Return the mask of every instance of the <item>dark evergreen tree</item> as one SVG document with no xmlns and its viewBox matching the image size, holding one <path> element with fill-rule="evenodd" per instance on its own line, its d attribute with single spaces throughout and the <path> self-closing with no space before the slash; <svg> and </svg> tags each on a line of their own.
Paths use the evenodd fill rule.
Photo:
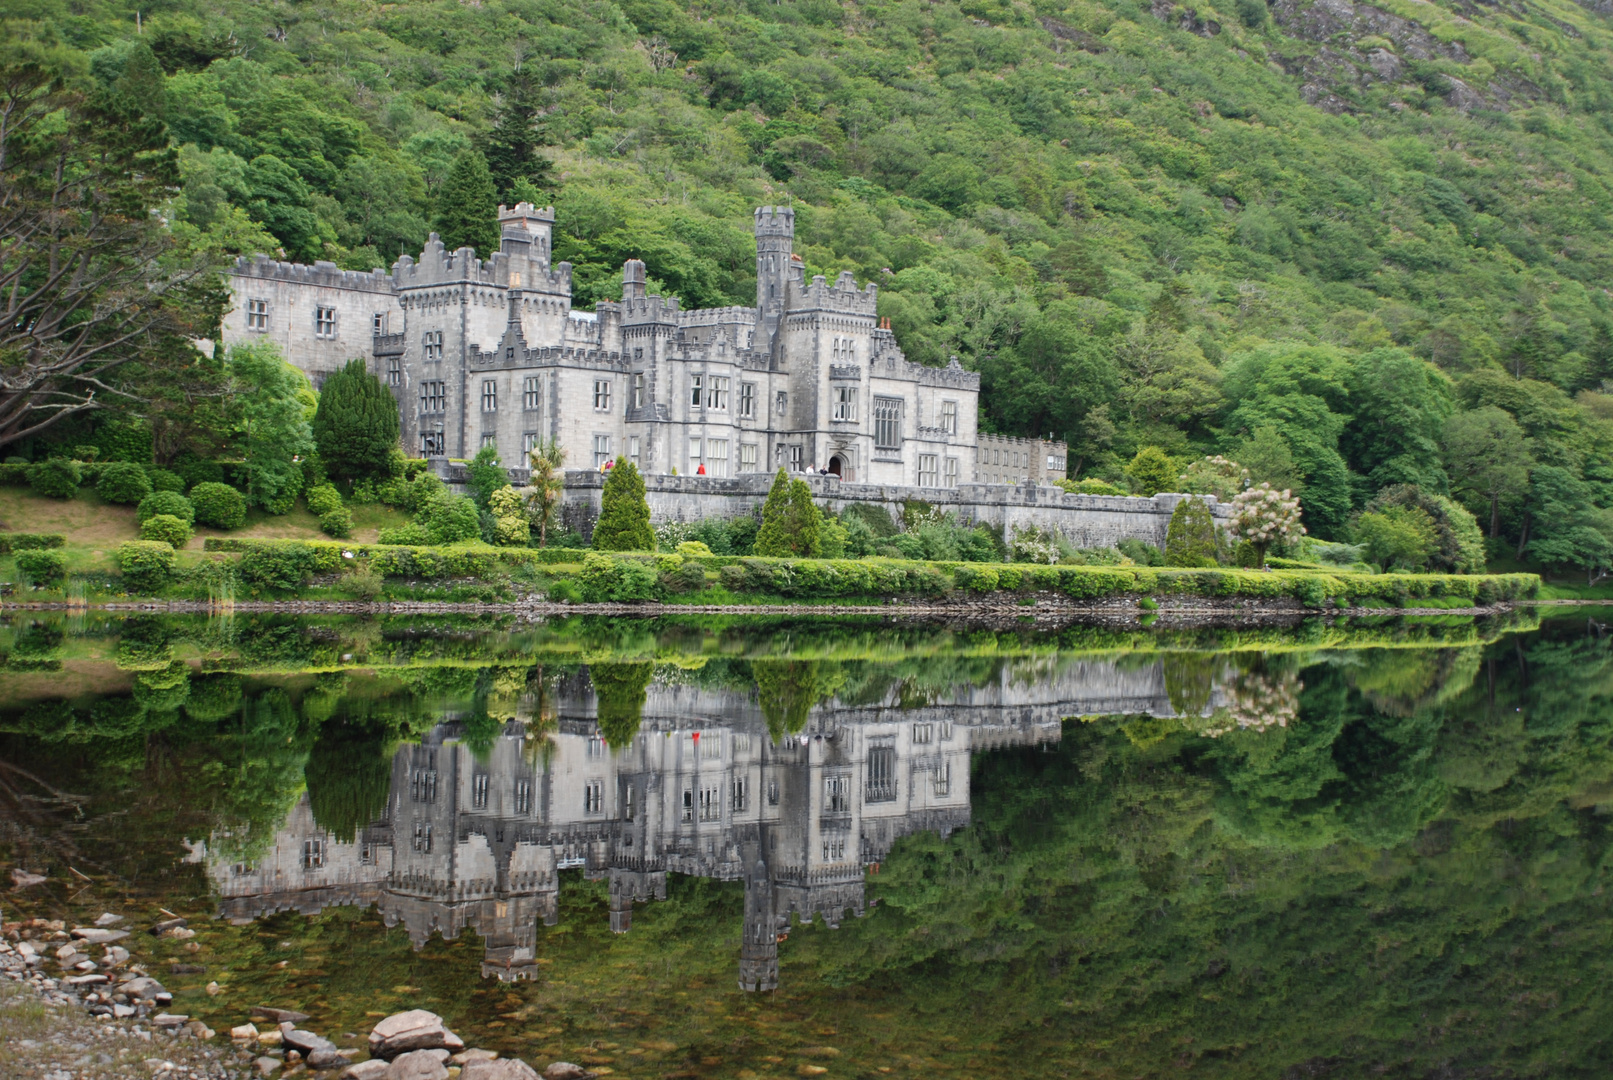
<svg viewBox="0 0 1613 1080">
<path fill-rule="evenodd" d="M 762 524 L 754 543 L 754 554 L 761 556 L 781 556 L 791 554 L 787 525 L 790 496 L 790 480 L 785 470 L 779 468 L 762 509 Z"/>
<path fill-rule="evenodd" d="M 442 242 L 451 251 L 464 246 L 473 247 L 483 258 L 490 257 L 499 247 L 499 229 L 497 219 L 497 194 L 484 156 L 474 149 L 466 149 L 456 158 L 437 196 L 437 211 L 434 224 Z"/>
<path fill-rule="evenodd" d="M 398 446 L 400 426 L 397 402 L 388 388 L 368 371 L 363 359 L 353 359 L 343 368 L 328 378 L 321 389 L 312 428 L 319 453 L 330 476 L 341 479 L 388 476 L 388 457 Z"/>
<path fill-rule="evenodd" d="M 529 72 L 522 70 L 512 74 L 505 84 L 503 104 L 485 141 L 485 159 L 499 197 L 512 204 L 518 200 L 518 182 L 524 181 L 536 188 L 545 188 L 551 183 L 552 162 L 536 151 L 549 142 L 541 123 L 538 99 L 538 83 Z"/>
<path fill-rule="evenodd" d="M 1169 566 L 1190 567 L 1210 567 L 1216 565 L 1217 540 L 1213 517 L 1206 503 L 1197 497 L 1191 497 L 1178 503 L 1169 522 L 1165 552 L 1165 564 Z"/>
<path fill-rule="evenodd" d="M 618 458 L 609 472 L 603 488 L 601 512 L 593 533 L 593 547 L 597 550 L 614 551 L 654 551 L 656 540 L 649 522 L 650 514 L 645 495 L 646 487 L 636 467 L 624 458 Z"/>
</svg>

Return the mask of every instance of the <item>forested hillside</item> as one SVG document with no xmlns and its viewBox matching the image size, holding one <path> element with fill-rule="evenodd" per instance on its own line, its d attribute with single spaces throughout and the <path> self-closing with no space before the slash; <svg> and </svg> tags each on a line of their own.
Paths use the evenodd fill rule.
<svg viewBox="0 0 1613 1080">
<path fill-rule="evenodd" d="M 754 289 L 749 221 L 754 205 L 792 202 L 809 274 L 849 270 L 880 285 L 880 305 L 911 357 L 936 364 L 953 354 L 982 373 L 987 423 L 1001 432 L 1067 436 L 1073 474 L 1127 482 L 1124 466 L 1142 446 L 1162 446 L 1177 463 L 1224 451 L 1264 479 L 1300 489 L 1312 533 L 1342 539 L 1377 491 L 1404 482 L 1461 498 L 1506 551 L 1594 572 L 1612 561 L 1613 426 L 1613 321 L 1607 290 L 1613 146 L 1613 20 L 1604 3 L 1316 0 L 1225 0 L 1225 8 L 1108 2 L 951 2 L 460 0 L 392 3 L 165 0 L 154 8 L 100 0 L 20 0 L 11 6 L 12 55 L 38 57 L 167 126 L 184 185 L 166 212 L 183 240 L 222 254 L 266 249 L 366 270 L 417 248 L 435 223 L 451 242 L 476 234 L 460 210 L 485 158 L 499 199 L 536 198 L 557 208 L 556 256 L 574 263 L 579 307 L 613 296 L 625 257 L 645 258 L 655 285 L 692 305 L 750 302 Z"/>
</svg>

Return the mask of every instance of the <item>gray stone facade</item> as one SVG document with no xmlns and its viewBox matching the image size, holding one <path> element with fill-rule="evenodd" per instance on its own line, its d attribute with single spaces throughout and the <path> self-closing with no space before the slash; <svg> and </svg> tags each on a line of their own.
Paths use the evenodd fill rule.
<svg viewBox="0 0 1613 1080">
<path fill-rule="evenodd" d="M 405 451 L 429 457 L 471 458 L 483 444 L 495 446 L 505 464 L 525 464 L 527 450 L 539 440 L 559 443 L 571 469 L 597 469 L 607 458 L 628 457 L 647 475 L 700 475 L 722 478 L 816 467 L 853 482 L 945 489 L 985 479 L 977 463 L 979 377 L 956 363 L 939 369 L 911 363 L 876 314 L 877 287 L 858 287 L 851 274 L 808 277 L 793 248 L 794 214 L 788 207 L 756 210 L 757 305 L 686 311 L 672 298 L 648 295 L 644 263 L 630 259 L 623 269 L 623 299 L 586 312 L 572 310 L 571 265 L 551 262 L 553 211 L 523 203 L 500 211 L 501 249 L 484 260 L 468 247 L 451 252 L 433 235 L 417 258 L 402 256 L 389 273 L 351 274 L 324 262 L 311 267 L 254 258 L 238 260 L 230 278 L 235 302 L 223 325 L 226 343 L 263 338 L 275 340 L 289 360 L 318 381 L 348 359 L 363 356 L 399 399 Z M 1048 459 L 1064 460 L 1063 444 L 1037 445 L 1034 468 L 1013 475 L 1042 479 Z M 994 480 L 1011 475 L 993 467 Z"/>
</svg>

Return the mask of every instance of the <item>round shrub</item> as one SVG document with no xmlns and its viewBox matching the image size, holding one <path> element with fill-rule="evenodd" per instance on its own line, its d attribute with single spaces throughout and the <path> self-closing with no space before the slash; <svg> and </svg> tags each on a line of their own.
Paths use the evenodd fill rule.
<svg viewBox="0 0 1613 1080">
<path fill-rule="evenodd" d="M 62 551 L 50 549 L 32 549 L 17 552 L 15 557 L 18 570 L 29 583 L 36 586 L 46 586 L 59 583 L 65 579 L 66 571 L 66 557 Z"/>
<path fill-rule="evenodd" d="M 190 492 L 190 501 L 194 508 L 196 523 L 230 531 L 244 524 L 247 509 L 245 497 L 235 488 L 220 482 L 207 481 L 196 485 Z"/>
<path fill-rule="evenodd" d="M 153 468 L 146 470 L 151 483 L 152 491 L 169 491 L 183 494 L 186 487 L 186 480 L 177 473 L 166 469 Z"/>
<path fill-rule="evenodd" d="M 64 458 L 51 458 L 46 461 L 37 463 L 30 467 L 27 474 L 30 487 L 38 494 L 59 499 L 70 499 L 75 495 L 83 479 L 82 469 L 79 464 Z"/>
<path fill-rule="evenodd" d="M 476 504 L 466 496 L 444 493 L 419 509 L 415 523 L 424 528 L 431 544 L 450 544 L 478 539 L 480 535 L 480 520 Z"/>
<path fill-rule="evenodd" d="M 196 512 L 192 503 L 183 496 L 173 492 L 157 491 L 142 499 L 137 508 L 137 519 L 142 525 L 153 517 L 159 515 L 168 515 L 179 519 L 189 527 L 196 519 Z"/>
<path fill-rule="evenodd" d="M 341 509 L 343 504 L 340 494 L 333 485 L 327 483 L 315 486 L 309 489 L 306 494 L 306 500 L 309 510 L 316 515 L 322 517 L 334 510 Z"/>
<path fill-rule="evenodd" d="M 350 538 L 353 523 L 352 514 L 348 508 L 340 505 L 320 515 L 320 528 L 326 534 L 336 538 Z"/>
<path fill-rule="evenodd" d="M 152 493 L 153 485 L 145 470 L 138 465 L 126 462 L 108 463 L 101 471 L 95 488 L 103 500 L 111 503 L 132 505 L 140 503 L 144 498 Z"/>
<path fill-rule="evenodd" d="M 685 540 L 677 544 L 675 553 L 688 557 L 708 557 L 714 555 L 712 550 L 705 542 Z"/>
<path fill-rule="evenodd" d="M 168 514 L 156 514 L 142 523 L 140 531 L 142 540 L 166 542 L 176 549 L 184 547 L 191 540 L 191 528 L 187 522 L 176 516 Z"/>
<path fill-rule="evenodd" d="M 165 542 L 146 540 L 125 542 L 118 549 L 119 567 L 130 592 L 153 592 L 165 585 L 171 578 L 175 563 L 174 548 Z"/>
</svg>

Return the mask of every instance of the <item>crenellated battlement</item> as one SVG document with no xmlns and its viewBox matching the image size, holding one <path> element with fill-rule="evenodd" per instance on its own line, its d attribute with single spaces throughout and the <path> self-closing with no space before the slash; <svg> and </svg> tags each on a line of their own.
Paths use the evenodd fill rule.
<svg viewBox="0 0 1613 1080">
<path fill-rule="evenodd" d="M 765 206 L 756 208 L 754 230 L 756 237 L 771 237 L 794 238 L 794 208 L 783 206 L 777 207 Z"/>
<path fill-rule="evenodd" d="M 620 312 L 623 324 L 649 322 L 657 322 L 675 325 L 678 321 L 679 305 L 676 297 L 664 297 L 653 295 L 636 298 L 625 298 L 617 303 L 616 309 Z"/>
<path fill-rule="evenodd" d="M 679 310 L 677 320 L 679 326 L 688 327 L 736 324 L 753 324 L 757 316 L 757 309 L 753 307 L 733 306 L 705 309 L 695 309 Z"/>
<path fill-rule="evenodd" d="M 871 319 L 876 315 L 877 286 L 871 282 L 859 291 L 852 273 L 844 270 L 831 286 L 824 275 L 814 275 L 810 282 L 803 285 L 798 274 L 790 283 L 787 306 L 791 313 L 806 310 L 817 310 L 864 316 Z"/>
<path fill-rule="evenodd" d="M 319 261 L 311 265 L 274 260 L 266 255 L 260 254 L 249 257 L 237 257 L 231 272 L 238 276 L 320 287 L 346 289 L 387 294 L 394 292 L 394 279 L 383 269 L 378 267 L 369 272 L 340 270 L 333 262 Z"/>
</svg>

